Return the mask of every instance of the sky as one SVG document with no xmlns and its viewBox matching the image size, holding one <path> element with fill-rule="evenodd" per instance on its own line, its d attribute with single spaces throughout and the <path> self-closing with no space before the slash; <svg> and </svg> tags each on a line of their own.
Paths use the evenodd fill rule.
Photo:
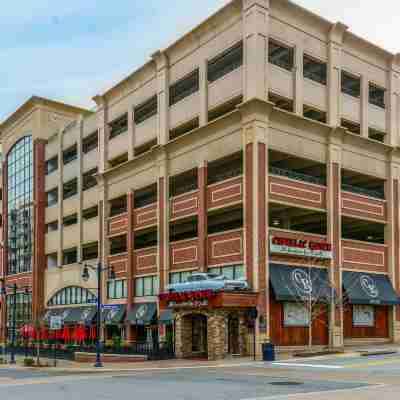
<svg viewBox="0 0 400 400">
<path fill-rule="evenodd" d="M 104 91 L 146 62 L 154 51 L 164 48 L 229 1 L 229 0 L 71 0 L 64 1 L 44 0 L 13 0 L 2 3 L 0 15 L 0 121 L 12 113 L 16 108 L 33 95 L 51 98 L 84 107 L 94 108 L 91 97 Z M 382 0 L 378 3 L 368 0 L 295 0 L 301 5 L 333 22 L 340 21 L 348 25 L 351 31 L 392 52 L 400 51 L 399 35 L 400 0 Z"/>
</svg>

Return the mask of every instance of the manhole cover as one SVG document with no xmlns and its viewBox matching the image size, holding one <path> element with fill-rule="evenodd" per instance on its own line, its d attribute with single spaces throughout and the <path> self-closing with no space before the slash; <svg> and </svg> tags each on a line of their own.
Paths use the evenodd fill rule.
<svg viewBox="0 0 400 400">
<path fill-rule="evenodd" d="M 268 383 L 271 385 L 282 386 L 296 386 L 304 384 L 302 382 L 288 381 L 278 381 L 276 382 L 272 382 Z"/>
</svg>

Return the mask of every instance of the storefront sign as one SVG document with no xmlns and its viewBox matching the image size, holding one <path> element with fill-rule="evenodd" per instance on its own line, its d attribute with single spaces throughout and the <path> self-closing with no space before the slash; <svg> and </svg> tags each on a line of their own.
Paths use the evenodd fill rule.
<svg viewBox="0 0 400 400">
<path fill-rule="evenodd" d="M 270 253 L 286 254 L 307 257 L 314 257 L 324 259 L 332 259 L 332 248 L 330 243 L 322 242 L 316 242 L 309 240 L 271 236 L 270 239 Z"/>
<path fill-rule="evenodd" d="M 374 318 L 374 307 L 370 305 L 353 305 L 353 326 L 358 327 L 374 327 L 375 323 Z"/>
<path fill-rule="evenodd" d="M 308 327 L 310 322 L 310 315 L 309 310 L 304 304 L 298 303 L 284 302 L 284 327 Z"/>
<path fill-rule="evenodd" d="M 50 319 L 50 329 L 53 330 L 58 330 L 62 329 L 62 324 L 63 322 L 61 316 L 51 316 Z"/>
<path fill-rule="evenodd" d="M 211 290 L 203 290 L 199 291 L 177 292 L 160 294 L 159 296 L 161 301 L 166 301 L 169 307 L 177 306 L 178 305 L 184 307 L 198 307 L 207 306 L 210 300 L 216 296 L 215 292 Z"/>
</svg>

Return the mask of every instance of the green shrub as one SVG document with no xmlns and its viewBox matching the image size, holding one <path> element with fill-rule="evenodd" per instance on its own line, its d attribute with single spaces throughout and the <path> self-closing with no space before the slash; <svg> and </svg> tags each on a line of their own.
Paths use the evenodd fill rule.
<svg viewBox="0 0 400 400">
<path fill-rule="evenodd" d="M 35 362 L 33 358 L 25 358 L 24 361 L 24 366 L 29 367 L 31 367 L 35 365 Z"/>
</svg>

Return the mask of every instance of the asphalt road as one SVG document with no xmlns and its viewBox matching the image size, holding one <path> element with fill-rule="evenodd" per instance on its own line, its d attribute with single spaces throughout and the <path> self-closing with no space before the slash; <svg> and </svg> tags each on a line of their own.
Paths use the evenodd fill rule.
<svg viewBox="0 0 400 400">
<path fill-rule="evenodd" d="M 127 398 L 150 400 L 267 400 L 292 398 L 299 399 L 349 399 L 353 400 L 364 399 L 398 399 L 400 395 L 400 355 L 369 357 L 331 357 L 296 360 L 274 363 L 266 363 L 244 364 L 240 366 L 217 368 L 190 368 L 154 369 L 146 371 L 133 371 L 128 373 L 72 374 L 0 368 L 0 399 L 15 400 L 68 400 L 72 399 L 95 400 Z"/>
</svg>

